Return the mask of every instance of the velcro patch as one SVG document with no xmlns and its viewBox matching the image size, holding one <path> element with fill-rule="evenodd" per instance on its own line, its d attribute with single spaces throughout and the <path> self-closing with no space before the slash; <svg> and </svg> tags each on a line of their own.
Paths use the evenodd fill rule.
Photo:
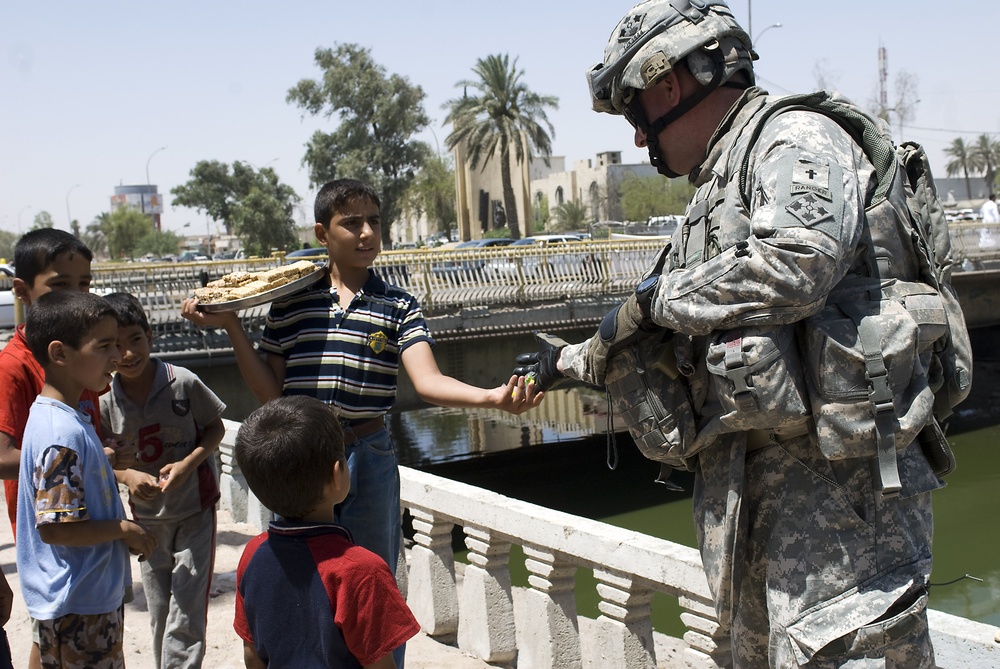
<svg viewBox="0 0 1000 669">
<path fill-rule="evenodd" d="M 792 200 L 790 204 L 786 205 L 785 210 L 807 227 L 812 227 L 819 223 L 833 218 L 833 213 L 824 207 L 824 202 L 813 193 L 808 193 Z"/>
</svg>

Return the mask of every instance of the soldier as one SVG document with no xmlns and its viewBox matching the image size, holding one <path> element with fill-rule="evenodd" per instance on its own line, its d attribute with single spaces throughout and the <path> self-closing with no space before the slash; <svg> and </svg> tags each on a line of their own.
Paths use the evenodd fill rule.
<svg viewBox="0 0 1000 669">
<path fill-rule="evenodd" d="M 685 222 L 646 279 L 589 341 L 520 356 L 518 374 L 534 373 L 534 392 L 550 388 L 564 376 L 602 385 L 610 379 L 613 344 L 623 333 L 662 328 L 682 385 L 681 400 L 660 395 L 683 439 L 683 452 L 675 459 L 695 471 L 694 514 L 699 545 L 723 631 L 730 630 L 735 667 L 933 667 L 926 613 L 932 530 L 930 491 L 942 486 L 914 437 L 933 421 L 926 372 L 916 354 L 918 327 L 905 312 L 864 311 L 887 280 L 918 280 L 912 248 L 895 227 L 876 228 L 865 217 L 865 203 L 879 181 L 862 147 L 831 117 L 803 108 L 765 114 L 777 100 L 755 85 L 751 41 L 722 0 L 649 0 L 634 6 L 613 31 L 602 62 L 588 74 L 595 111 L 624 115 L 633 127 L 636 146 L 648 148 L 651 163 L 667 178 L 685 174 L 696 187 Z M 867 356 L 853 314 L 858 311 L 879 329 L 872 340 L 890 347 Z M 865 357 L 888 361 L 888 401 L 883 404 Z"/>
</svg>

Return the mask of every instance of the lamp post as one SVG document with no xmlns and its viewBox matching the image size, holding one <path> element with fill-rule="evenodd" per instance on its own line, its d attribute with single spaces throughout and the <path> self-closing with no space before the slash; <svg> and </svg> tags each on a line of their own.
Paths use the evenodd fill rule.
<svg viewBox="0 0 1000 669">
<path fill-rule="evenodd" d="M 758 42 L 762 35 L 773 28 L 778 28 L 782 27 L 782 23 L 778 22 L 768 26 L 759 32 L 756 37 L 752 39 L 752 44 L 756 49 Z"/>
<path fill-rule="evenodd" d="M 19 211 L 18 218 L 18 232 L 19 238 L 22 233 L 21 218 L 22 213 L 33 206 L 29 204 L 24 207 Z"/>
<path fill-rule="evenodd" d="M 152 158 L 155 155 L 159 152 L 166 149 L 166 146 L 162 146 L 152 152 L 147 160 L 146 165 L 146 185 L 150 185 L 149 169 L 149 165 Z"/>
<path fill-rule="evenodd" d="M 75 189 L 81 186 L 81 184 L 75 184 L 67 191 L 65 199 L 66 203 L 67 216 L 68 222 L 68 230 L 72 233 L 72 218 L 70 213 L 69 198 L 70 193 Z"/>
</svg>

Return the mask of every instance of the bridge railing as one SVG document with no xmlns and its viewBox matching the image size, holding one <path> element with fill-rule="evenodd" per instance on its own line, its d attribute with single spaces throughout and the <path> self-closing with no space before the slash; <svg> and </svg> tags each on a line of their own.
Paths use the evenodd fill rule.
<svg viewBox="0 0 1000 669">
<path fill-rule="evenodd" d="M 690 667 L 725 667 L 729 661 L 729 638 L 719 625 L 698 551 L 690 547 L 514 499 L 496 493 L 401 466 L 401 502 L 413 519 L 414 538 L 397 574 L 409 605 L 425 633 L 494 665 L 560 669 L 578 667 L 634 669 L 666 666 L 658 648 L 681 654 L 673 660 Z M 994 639 L 995 628 L 932 610 L 929 614 L 938 667 L 995 667 L 998 649 Z M 231 452 L 239 423 L 226 421 L 227 432 L 222 444 L 223 502 L 237 519 L 263 529 L 272 516 L 249 492 Z M 656 592 L 676 597 L 681 607 L 680 621 L 686 630 L 680 640 L 653 631 L 650 602 Z M 601 615 L 595 620 L 578 617 L 574 576 L 579 569 L 593 570 Z M 521 547 L 529 580 L 526 588 L 514 588 L 511 577 L 512 547 Z M 452 545 L 452 529 L 461 526 L 468 553 L 460 580 Z"/>
</svg>

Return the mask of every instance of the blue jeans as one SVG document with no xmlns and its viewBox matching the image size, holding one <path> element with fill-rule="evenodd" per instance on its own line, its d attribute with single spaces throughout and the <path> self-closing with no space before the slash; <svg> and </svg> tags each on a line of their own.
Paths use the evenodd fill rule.
<svg viewBox="0 0 1000 669">
<path fill-rule="evenodd" d="M 385 560 L 392 573 L 396 573 L 402 537 L 400 499 L 400 481 L 397 462 L 389 434 L 384 428 L 347 446 L 346 451 L 351 483 L 351 489 L 346 499 L 335 508 L 335 521 L 349 529 L 353 536 L 355 543 L 374 552 Z M 398 669 L 404 669 L 405 644 L 392 651 Z"/>
<path fill-rule="evenodd" d="M 353 536 L 355 543 L 372 551 L 384 559 L 395 576 L 401 540 L 400 483 L 397 463 L 388 432 L 384 429 L 346 446 L 346 452 L 350 474 L 351 488 L 347 498 L 335 508 L 335 521 L 349 529 Z"/>
</svg>

